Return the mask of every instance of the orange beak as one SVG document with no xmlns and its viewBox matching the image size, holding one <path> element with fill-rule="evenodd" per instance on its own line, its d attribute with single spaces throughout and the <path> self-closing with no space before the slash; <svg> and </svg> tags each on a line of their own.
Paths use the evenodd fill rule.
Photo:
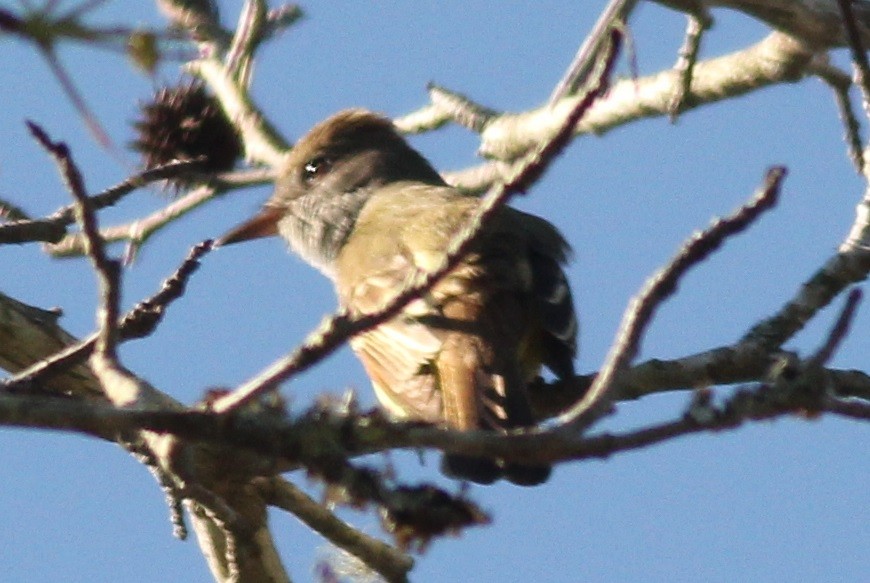
<svg viewBox="0 0 870 583">
<path fill-rule="evenodd" d="M 223 246 L 239 242 L 272 236 L 278 234 L 277 224 L 283 214 L 279 208 L 266 206 L 252 218 L 231 230 L 215 241 L 215 246 Z"/>
</svg>

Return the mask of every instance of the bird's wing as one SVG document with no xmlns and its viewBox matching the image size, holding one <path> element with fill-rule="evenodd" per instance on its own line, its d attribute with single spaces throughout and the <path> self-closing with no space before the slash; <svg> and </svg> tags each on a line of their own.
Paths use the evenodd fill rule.
<svg viewBox="0 0 870 583">
<path fill-rule="evenodd" d="M 442 399 L 435 377 L 428 370 L 442 348 L 442 339 L 426 326 L 409 315 L 415 312 L 423 314 L 430 312 L 425 299 L 418 299 L 405 308 L 401 314 L 375 328 L 353 338 L 349 343 L 362 362 L 372 382 L 377 396 L 382 405 L 396 417 L 438 422 L 442 420 Z M 371 314 L 383 309 L 403 287 L 413 267 L 403 255 L 395 255 L 382 269 L 344 285 L 339 281 L 339 295 L 343 304 L 360 314 Z"/>
<path fill-rule="evenodd" d="M 380 402 L 396 416 L 443 423 L 459 430 L 486 429 L 504 431 L 534 424 L 525 386 L 531 374 L 536 374 L 541 364 L 540 347 L 528 348 L 540 342 L 541 330 L 535 296 L 557 286 L 536 284 L 529 239 L 524 231 L 512 224 L 516 217 L 506 209 L 506 218 L 493 224 L 459 263 L 427 293 L 409 304 L 398 316 L 350 341 L 369 374 Z M 458 229 L 452 216 L 445 216 L 444 206 L 433 206 L 425 213 L 415 200 L 406 205 L 368 206 L 367 211 L 381 220 L 367 222 L 365 213 L 358 222 L 356 232 L 339 258 L 336 283 L 342 303 L 358 313 L 373 314 L 387 305 L 419 270 L 430 271 L 440 264 L 450 238 Z M 502 473 L 516 483 L 533 484 L 547 479 L 548 466 L 521 466 L 483 458 L 449 455 L 444 461 L 447 473 L 481 482 L 490 481 Z M 404 208 L 415 208 L 417 216 L 396 217 L 392 224 L 383 218 L 399 213 Z M 374 227 L 395 229 L 392 237 L 386 237 Z M 551 261 L 560 275 L 557 257 Z"/>
<path fill-rule="evenodd" d="M 396 416 L 446 423 L 450 427 L 465 430 L 485 428 L 503 430 L 531 423 L 521 366 L 516 360 L 528 313 L 513 288 L 517 270 L 512 265 L 482 266 L 478 254 L 470 254 L 424 296 L 413 301 L 396 317 L 352 340 L 351 345 L 368 372 L 380 402 Z M 372 261 L 380 269 L 371 269 L 350 281 L 337 280 L 341 302 L 357 313 L 370 314 L 383 309 L 421 266 L 428 268 L 430 263 L 418 253 L 399 250 L 388 260 Z M 488 273 L 493 266 L 500 275 L 493 277 Z"/>
</svg>

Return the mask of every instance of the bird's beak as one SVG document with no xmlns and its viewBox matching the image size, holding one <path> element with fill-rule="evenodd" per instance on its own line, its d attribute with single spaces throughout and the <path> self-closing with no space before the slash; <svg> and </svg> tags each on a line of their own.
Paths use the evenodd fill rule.
<svg viewBox="0 0 870 583">
<path fill-rule="evenodd" d="M 215 242 L 215 246 L 222 246 L 244 241 L 267 237 L 278 234 L 278 222 L 282 215 L 280 208 L 267 206 L 252 218 L 236 227 L 225 234 Z"/>
</svg>

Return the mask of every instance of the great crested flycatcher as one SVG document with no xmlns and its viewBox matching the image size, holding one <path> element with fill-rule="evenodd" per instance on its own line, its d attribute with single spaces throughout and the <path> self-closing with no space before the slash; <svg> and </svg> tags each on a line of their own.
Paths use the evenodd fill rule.
<svg viewBox="0 0 870 583">
<path fill-rule="evenodd" d="M 549 221 L 504 206 L 478 232 L 469 251 L 447 275 L 395 317 L 349 341 L 367 371 L 381 405 L 394 417 L 443 424 L 453 429 L 506 431 L 534 424 L 526 388 L 545 365 L 559 378 L 572 377 L 578 327 L 571 294 L 562 266 L 570 252 L 569 245 Z M 333 280 L 340 303 L 356 314 L 375 313 L 390 302 L 418 270 L 431 270 L 440 263 L 452 238 L 464 227 L 480 201 L 449 186 L 424 157 L 411 148 L 388 119 L 363 109 L 344 110 L 314 127 L 288 154 L 273 195 L 258 214 L 218 240 L 220 245 L 280 234 L 294 251 Z M 446 475 L 487 484 L 501 477 L 520 485 L 537 485 L 549 478 L 550 466 L 513 463 L 503 460 L 448 453 L 441 464 Z"/>
</svg>

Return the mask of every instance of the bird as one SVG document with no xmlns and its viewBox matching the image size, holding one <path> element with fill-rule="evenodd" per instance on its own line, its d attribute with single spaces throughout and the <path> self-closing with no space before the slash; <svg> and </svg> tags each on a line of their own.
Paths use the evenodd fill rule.
<svg viewBox="0 0 870 583">
<path fill-rule="evenodd" d="M 549 221 L 504 205 L 486 221 L 458 262 L 430 289 L 406 305 L 397 316 L 350 339 L 350 345 L 366 371 L 381 407 L 393 418 L 431 423 L 461 431 L 486 430 L 505 434 L 535 426 L 527 387 L 546 366 L 559 380 L 573 377 L 579 325 L 564 267 L 572 253 L 569 243 Z M 465 227 L 480 203 L 480 198 L 449 186 L 429 161 L 409 145 L 388 117 L 363 109 L 347 109 L 316 125 L 293 146 L 279 167 L 274 192 L 259 212 L 217 240 L 219 246 L 280 234 L 294 252 L 333 281 L 339 303 L 352 315 L 376 314 L 401 292 L 416 273 L 435 270 L 444 258 L 451 240 Z M 522 463 L 454 452 L 443 455 L 440 470 L 449 477 L 487 485 L 501 479 L 526 487 L 547 481 L 552 471 L 549 463 Z"/>
</svg>

